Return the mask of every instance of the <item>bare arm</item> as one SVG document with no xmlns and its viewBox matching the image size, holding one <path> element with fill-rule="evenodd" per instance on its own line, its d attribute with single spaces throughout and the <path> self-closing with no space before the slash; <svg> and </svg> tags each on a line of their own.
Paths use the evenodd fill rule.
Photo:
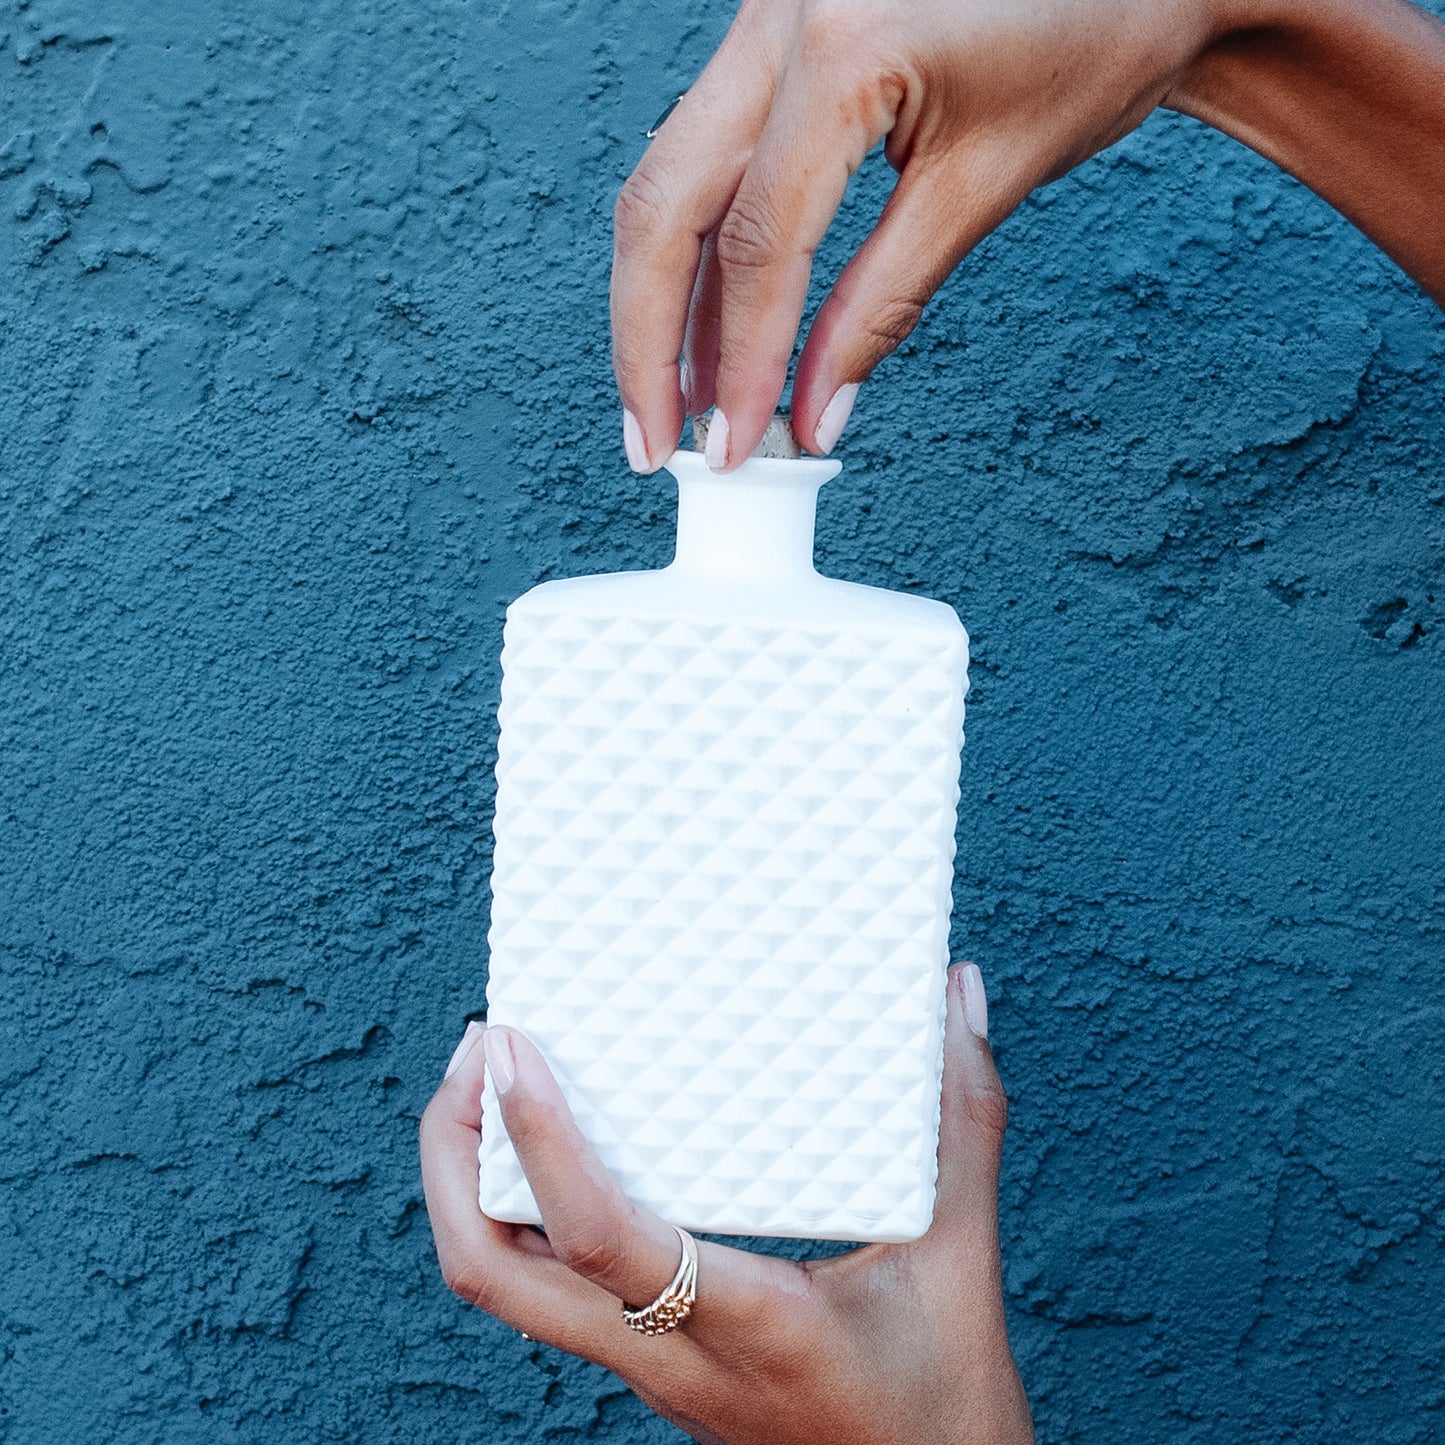
<svg viewBox="0 0 1445 1445">
<path fill-rule="evenodd" d="M 1436 302 L 1445 307 L 1445 25 L 1405 0 L 1297 0 L 1260 7 L 1208 48 L 1184 74 L 1164 103 L 1221 129 L 1280 165 L 1333 205 L 1398 262 Z"/>
</svg>

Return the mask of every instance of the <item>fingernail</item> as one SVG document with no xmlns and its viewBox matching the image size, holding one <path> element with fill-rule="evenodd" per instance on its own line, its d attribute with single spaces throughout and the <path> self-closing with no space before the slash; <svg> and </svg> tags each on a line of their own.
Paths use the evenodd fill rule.
<svg viewBox="0 0 1445 1445">
<path fill-rule="evenodd" d="M 444 1078 L 450 1078 L 463 1063 L 484 1031 L 484 1026 L 476 1021 L 470 1021 L 467 1026 L 447 1065 Z"/>
<path fill-rule="evenodd" d="M 483 1037 L 483 1045 L 487 1067 L 491 1075 L 494 1088 L 499 1095 L 504 1094 L 511 1088 L 515 1078 L 515 1061 L 510 1036 L 505 1028 L 488 1028 Z"/>
<path fill-rule="evenodd" d="M 988 1036 L 988 1007 L 985 986 L 979 969 L 974 963 L 967 963 L 960 970 L 962 995 L 965 1018 L 969 1028 L 978 1038 L 986 1040 Z"/>
<path fill-rule="evenodd" d="M 629 409 L 624 409 L 623 422 L 623 433 L 624 445 L 629 464 L 633 470 L 642 473 L 649 473 L 652 469 L 643 432 L 636 417 Z"/>
<path fill-rule="evenodd" d="M 686 358 L 679 361 L 679 386 L 683 399 L 685 413 L 691 414 L 693 391 L 693 369 Z"/>
<path fill-rule="evenodd" d="M 859 388 L 859 384 L 847 384 L 838 388 L 824 410 L 815 429 L 815 444 L 821 452 L 830 452 L 836 444 L 850 417 Z"/>
<path fill-rule="evenodd" d="M 725 414 L 719 409 L 715 407 L 708 426 L 705 459 L 707 466 L 715 472 L 723 470 L 727 466 L 728 456 L 729 424 Z"/>
</svg>

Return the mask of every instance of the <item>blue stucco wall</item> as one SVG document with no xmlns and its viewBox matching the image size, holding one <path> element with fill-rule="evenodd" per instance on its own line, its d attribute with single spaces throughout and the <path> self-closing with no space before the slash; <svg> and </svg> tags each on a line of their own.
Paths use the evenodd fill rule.
<svg viewBox="0 0 1445 1445">
<path fill-rule="evenodd" d="M 451 1299 L 437 1278 L 416 1174 L 414 1125 L 467 1015 L 482 1005 L 499 622 L 506 601 L 541 578 L 662 561 L 671 529 L 668 485 L 624 470 L 605 328 L 610 202 L 661 102 L 687 83 L 726 26 L 726 7 L 455 0 L 4 0 L 0 28 L 0 1440 L 63 1442 L 677 1440 L 605 1373 L 529 1344 Z M 989 977 L 998 1056 L 1016 1102 L 1002 1208 L 1011 1326 L 1044 1439 L 1080 1445 L 1421 1442 L 1445 1439 L 1445 323 L 1408 282 L 1319 201 L 1225 138 L 1167 116 L 1033 199 L 952 280 L 911 344 L 866 388 L 823 507 L 820 560 L 839 575 L 947 598 L 976 640 L 960 835 L 956 947 Z M 820 264 L 827 275 L 857 242 L 889 179 L 870 163 Z"/>
</svg>

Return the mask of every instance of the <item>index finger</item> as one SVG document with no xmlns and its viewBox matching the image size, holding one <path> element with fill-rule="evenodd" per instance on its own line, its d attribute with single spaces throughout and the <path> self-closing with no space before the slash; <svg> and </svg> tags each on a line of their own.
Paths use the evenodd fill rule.
<svg viewBox="0 0 1445 1445">
<path fill-rule="evenodd" d="M 426 1204 L 443 1279 L 454 1292 L 517 1329 L 573 1353 L 594 1357 L 596 1342 L 609 1340 L 616 1332 L 615 1301 L 574 1274 L 557 1260 L 545 1242 L 526 1226 L 498 1223 L 483 1214 L 478 1205 L 478 1152 L 484 1057 L 481 1047 L 474 1047 L 440 1086 L 423 1115 L 420 1131 L 421 1159 Z"/>
<path fill-rule="evenodd" d="M 677 368 L 705 236 L 715 230 L 734 195 L 771 104 L 781 44 L 746 6 L 720 48 L 664 125 L 621 191 L 615 208 L 611 306 L 614 368 L 625 411 L 624 423 L 629 462 L 638 471 L 652 472 L 670 456 L 681 430 L 684 405 Z"/>
<path fill-rule="evenodd" d="M 635 1308 L 655 1298 L 678 1268 L 680 1248 L 677 1232 L 654 1212 L 631 1203 L 578 1128 L 559 1085 L 534 1044 L 517 1030 L 493 1025 L 485 1035 L 488 1064 L 505 1126 L 534 1194 L 550 1244 L 559 1259 L 579 1275 Z M 729 1349 L 739 1346 L 750 1328 L 766 1317 L 777 1330 L 806 1307 L 806 1277 L 792 1262 L 749 1253 L 705 1240 L 698 1241 L 699 1269 L 697 1319 L 686 1327 L 688 1339 Z"/>
<path fill-rule="evenodd" d="M 731 470 L 747 458 L 760 441 L 781 395 L 806 299 L 814 255 L 843 198 L 850 179 L 871 147 L 891 129 L 905 93 L 902 79 L 867 64 L 867 43 L 845 44 L 848 35 L 813 23 L 804 26 L 779 88 L 767 125 L 718 234 L 717 252 L 722 278 L 719 364 L 716 383 L 717 414 L 709 430 L 708 465 L 716 471 Z"/>
</svg>

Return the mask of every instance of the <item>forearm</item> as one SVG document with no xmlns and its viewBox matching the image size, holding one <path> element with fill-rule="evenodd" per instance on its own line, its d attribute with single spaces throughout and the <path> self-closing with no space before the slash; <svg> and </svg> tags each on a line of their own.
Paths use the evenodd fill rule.
<svg viewBox="0 0 1445 1445">
<path fill-rule="evenodd" d="M 1398 262 L 1439 303 L 1445 307 L 1445 25 L 1405 0 L 1245 0 L 1240 15 L 1186 72 L 1165 103 L 1223 130 L 1280 165 L 1333 205 Z"/>
</svg>

